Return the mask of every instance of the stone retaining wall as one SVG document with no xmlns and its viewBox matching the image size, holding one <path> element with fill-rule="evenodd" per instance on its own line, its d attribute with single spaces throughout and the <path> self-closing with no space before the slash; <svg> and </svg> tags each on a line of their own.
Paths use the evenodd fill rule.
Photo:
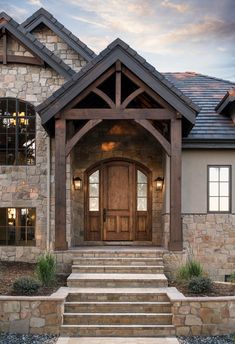
<svg viewBox="0 0 235 344">
<path fill-rule="evenodd" d="M 26 297 L 4 296 L 0 296 L 0 332 L 6 332 L 28 334 L 28 333 L 37 334 L 47 333 L 50 334 L 59 334 L 59 331 L 62 320 L 64 298 L 42 297 Z"/>
<path fill-rule="evenodd" d="M 187 298 L 180 300 L 172 301 L 173 323 L 176 328 L 176 334 L 180 336 L 186 336 L 215 335 L 230 334 L 235 332 L 235 297 L 195 297 L 193 298 Z"/>
</svg>

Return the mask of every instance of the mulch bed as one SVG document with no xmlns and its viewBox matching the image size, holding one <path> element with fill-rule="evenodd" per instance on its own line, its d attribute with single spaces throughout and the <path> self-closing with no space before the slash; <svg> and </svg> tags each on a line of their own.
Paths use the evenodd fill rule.
<svg viewBox="0 0 235 344">
<path fill-rule="evenodd" d="M 206 296 L 210 297 L 229 296 L 235 296 L 235 285 L 227 284 L 223 284 L 215 282 L 213 282 L 211 292 L 204 294 L 194 294 L 189 292 L 187 286 L 176 282 L 177 281 L 170 281 L 169 284 L 170 287 L 176 287 L 180 292 L 186 296 L 191 297 L 195 297 Z"/>
<path fill-rule="evenodd" d="M 36 264 L 29 263 L 15 262 L 4 262 L 0 261 L 0 295 L 15 295 L 12 290 L 13 283 L 20 277 L 35 277 L 35 272 Z M 41 287 L 36 295 L 44 295 L 42 296 L 50 295 L 56 291 L 60 287 L 66 286 L 67 276 L 62 275 L 58 275 L 55 283 L 53 287 Z"/>
</svg>

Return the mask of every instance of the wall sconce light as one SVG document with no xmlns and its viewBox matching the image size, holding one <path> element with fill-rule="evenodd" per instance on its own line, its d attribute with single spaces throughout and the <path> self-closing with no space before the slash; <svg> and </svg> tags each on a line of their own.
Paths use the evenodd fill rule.
<svg viewBox="0 0 235 344">
<path fill-rule="evenodd" d="M 82 188 L 82 181 L 80 177 L 74 177 L 73 179 L 74 189 L 77 190 L 81 190 Z"/>
<path fill-rule="evenodd" d="M 155 179 L 156 183 L 156 187 L 157 191 L 162 191 L 164 182 L 164 178 L 162 177 L 157 177 L 159 178 Z"/>
</svg>

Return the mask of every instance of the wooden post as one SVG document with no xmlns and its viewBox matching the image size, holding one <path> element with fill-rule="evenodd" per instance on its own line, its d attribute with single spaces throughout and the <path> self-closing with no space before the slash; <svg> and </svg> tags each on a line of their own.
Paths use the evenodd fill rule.
<svg viewBox="0 0 235 344">
<path fill-rule="evenodd" d="M 66 239 L 66 156 L 65 152 L 66 146 L 66 120 L 62 119 L 56 119 L 55 122 L 55 250 L 67 250 L 68 246 Z"/>
<path fill-rule="evenodd" d="M 170 239 L 168 249 L 174 251 L 178 250 L 182 250 L 183 246 L 182 226 L 181 215 L 181 177 L 182 169 L 181 165 L 182 163 L 181 159 L 182 151 L 182 122 L 180 116 L 175 119 L 171 119 L 171 152 L 170 175 Z"/>
</svg>

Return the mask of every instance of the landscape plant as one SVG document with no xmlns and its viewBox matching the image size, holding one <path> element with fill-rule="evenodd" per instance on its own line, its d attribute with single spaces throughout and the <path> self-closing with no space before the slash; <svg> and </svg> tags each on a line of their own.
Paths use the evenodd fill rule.
<svg viewBox="0 0 235 344">
<path fill-rule="evenodd" d="M 19 277 L 13 284 L 13 292 L 19 295 L 36 295 L 41 285 L 40 284 L 38 281 L 31 277 Z"/>
<path fill-rule="evenodd" d="M 38 262 L 37 260 L 36 273 L 38 278 L 44 286 L 48 287 L 53 285 L 55 283 L 56 279 L 56 260 L 55 256 L 51 253 L 50 252 L 46 252 L 46 253 L 39 257 Z"/>
<path fill-rule="evenodd" d="M 204 275 L 204 270 L 200 262 L 192 258 L 188 258 L 187 262 L 184 265 L 180 266 L 177 272 L 177 281 L 180 282 L 185 282 L 189 280 L 194 277 L 199 277 Z"/>
<path fill-rule="evenodd" d="M 191 278 L 188 283 L 188 290 L 194 294 L 204 294 L 210 292 L 212 288 L 212 281 L 209 277 L 203 276 L 197 276 Z"/>
</svg>

